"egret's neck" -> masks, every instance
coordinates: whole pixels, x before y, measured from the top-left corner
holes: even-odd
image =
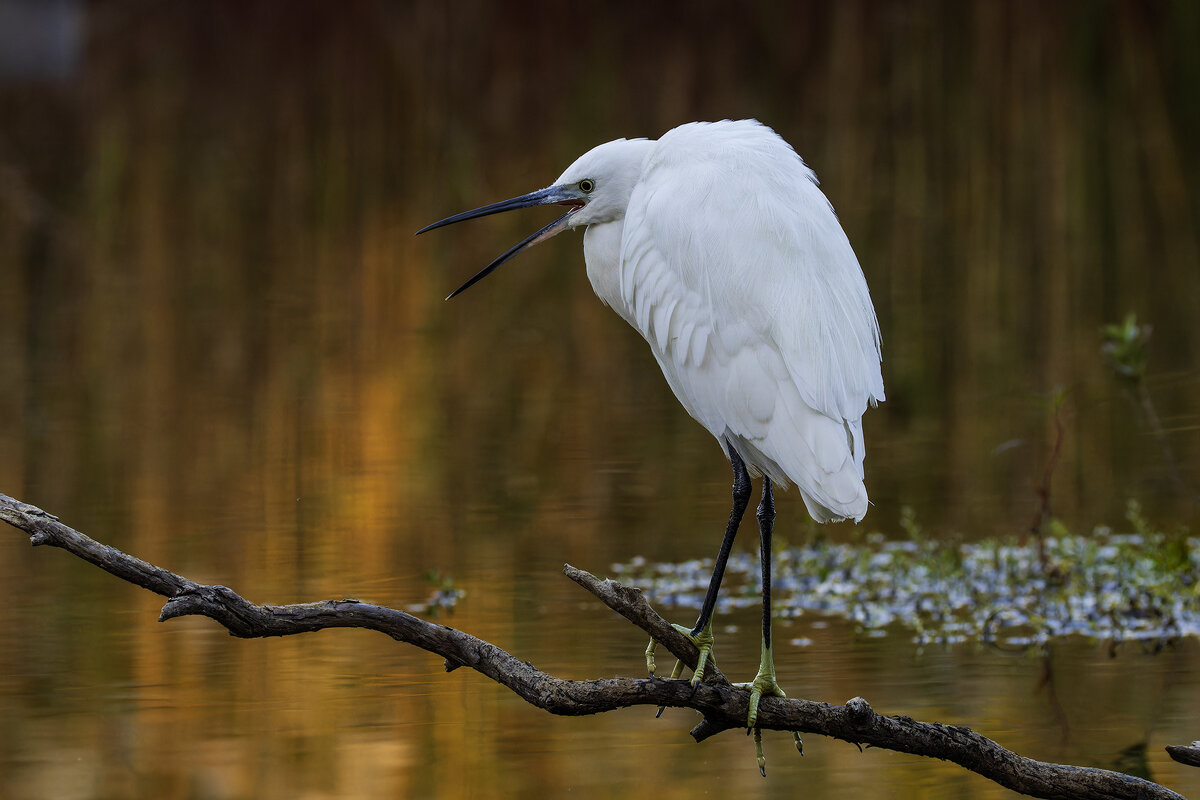
[[[596,294],[605,304],[610,306],[628,321],[629,317],[620,291],[619,264],[624,219],[619,219],[611,222],[589,225],[584,233],[584,251],[588,277]]]

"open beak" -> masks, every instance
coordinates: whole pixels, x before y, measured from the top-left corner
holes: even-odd
[[[568,217],[585,204],[576,187],[572,186],[553,186],[524,195],[451,216],[416,231],[418,235],[434,229],[471,219],[512,210],[535,206],[555,204],[573,206],[568,212],[515,245],[490,263],[448,296],[447,300],[461,293],[488,275],[504,263],[524,250],[550,238],[568,228]]]

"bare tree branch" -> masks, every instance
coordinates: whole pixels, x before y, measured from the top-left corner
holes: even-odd
[[[1165,748],[1170,757],[1178,762],[1189,766],[1200,767],[1200,741],[1194,741],[1190,746],[1174,745],[1169,745]]]
[[[368,628],[443,657],[448,671],[466,666],[505,686],[531,704],[557,715],[580,716],[639,705],[693,708],[704,717],[691,733],[699,741],[727,729],[745,727],[749,692],[731,684],[715,667],[694,690],[687,680],[652,677],[573,681],[551,676],[490,643],[450,627],[431,623],[399,610],[348,599],[289,605],[255,605],[223,585],[202,585],[100,543],[67,526],[43,510],[0,494],[0,519],[29,534],[32,544],[58,546],[118,577],[168,598],[159,621],[190,615],[208,616],[240,638],[282,636],[337,627]],[[964,727],[922,722],[903,716],[880,716],[859,696],[840,706],[799,699],[763,697],[757,720],[760,728],[817,734],[857,744],[948,760],[1017,792],[1041,798],[1093,798],[1097,800],[1181,800],[1181,795],[1152,782],[1109,770],[1045,763],[1021,756]],[[566,565],[565,574],[691,666],[698,655],[693,645],[650,607],[640,591]],[[1167,748],[1183,764],[1194,749],[1183,746]]]

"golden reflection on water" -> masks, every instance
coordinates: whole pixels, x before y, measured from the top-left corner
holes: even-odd
[[[1135,495],[1166,529],[1197,522],[1200,265],[1196,235],[1199,122],[1190,99],[1200,71],[1187,36],[1190,6],[881,5],[846,3],[789,10],[700,4],[683,15],[640,4],[606,11],[568,6],[329,5],[89,7],[84,61],[68,83],[0,82],[0,266],[7,302],[0,320],[0,490],[44,507],[93,536],[200,581],[224,583],[260,603],[351,596],[400,607],[423,600],[434,568],[468,592],[449,621],[567,678],[639,673],[643,641],[558,574],[564,561],[600,572],[635,555],[667,560],[711,557],[727,507],[728,472],[713,441],[679,410],[638,337],[593,298],[584,275],[578,237],[558,237],[448,305],[444,294],[539,221],[534,212],[415,240],[411,231],[447,213],[542,186],[584,149],[615,136],[653,135],[688,119],[758,116],[779,129],[820,173],[868,275],[884,331],[888,403],[867,415],[870,529],[899,536],[899,508],[911,505],[928,535],[1018,535],[1028,527],[1053,428],[1048,396],[1066,387],[1064,452],[1052,482],[1054,511],[1074,530],[1119,523],[1126,498]],[[548,718],[465,669],[445,676],[436,659],[363,632],[337,631],[279,641],[235,641],[201,619],[157,624],[157,599],[56,552],[31,551],[15,535],[0,543],[0,704],[0,797],[498,797],[529,793],[677,797],[712,794],[998,798],[1006,794],[954,767],[813,739],[799,760],[786,736],[767,736],[769,781],[760,780],[741,736],[690,744],[691,714],[634,710],[584,720]],[[1155,778],[1187,794],[1200,788],[1160,747],[1196,738],[1189,710],[1200,706],[1200,652],[1193,641],[1153,658],[1127,646],[1113,660],[1088,642],[1055,645],[1049,685],[1040,660],[966,648],[916,653],[901,635],[875,640],[801,620],[784,626],[781,640],[813,639],[779,654],[780,681],[791,693],[837,703],[862,693],[879,711],[968,724],[1035,758],[1105,765],[1142,740]],[[1190,496],[1174,490],[1159,445],[1098,356],[1098,328],[1132,310],[1155,326],[1149,384]],[[730,675],[753,674],[757,642],[752,614],[732,617],[717,649]],[[780,538],[814,535],[795,497],[780,498]]]

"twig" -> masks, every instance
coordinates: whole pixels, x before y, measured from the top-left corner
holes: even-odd
[[[704,719],[691,731],[697,742],[727,729],[744,727],[748,709],[748,691],[734,686],[715,670],[694,689],[687,680],[656,678],[619,678],[585,681],[564,680],[543,672],[490,643],[450,627],[434,624],[402,611],[349,599],[290,605],[255,605],[225,586],[201,585],[89,538],[40,509],[0,494],[0,519],[27,533],[33,544],[60,547],[118,577],[169,598],[160,613],[160,621],[188,615],[205,615],[226,627],[232,635],[246,638],[290,635],[335,627],[354,627],[375,630],[443,657],[448,671],[465,665],[505,686],[531,704],[557,715],[580,716],[639,705],[686,707],[700,712]],[[859,696],[840,706],[798,699],[767,698],[759,706],[758,724],[761,728],[819,734],[848,742],[951,761],[1015,791],[1042,798],[1066,798],[1182,800],[1178,794],[1147,780],[1101,769],[1052,764],[1023,757],[966,727],[920,722],[904,716],[881,717]],[[639,591],[566,565],[565,574],[601,601],[650,635],[687,664],[694,665],[697,655],[694,646],[651,608]]]
[[[1036,537],[1040,568],[1043,573],[1048,573],[1048,557],[1046,549],[1045,536],[1041,526],[1052,517],[1050,500],[1051,480],[1060,455],[1065,431],[1061,417],[1062,399],[1061,394],[1055,401],[1054,415],[1055,435],[1053,446],[1042,475],[1041,483],[1034,488],[1040,502],[1030,526],[1030,532]]]
[[[1163,457],[1169,476],[1174,487],[1181,495],[1190,494],[1179,470],[1169,438],[1157,412],[1146,384],[1144,377],[1139,376],[1134,385],[1138,401],[1150,427],[1152,434],[1162,450]]]
[[[1182,746],[1170,745],[1166,746],[1166,750],[1172,759],[1178,762],[1189,766],[1200,767],[1200,741],[1196,741],[1189,746]]]

